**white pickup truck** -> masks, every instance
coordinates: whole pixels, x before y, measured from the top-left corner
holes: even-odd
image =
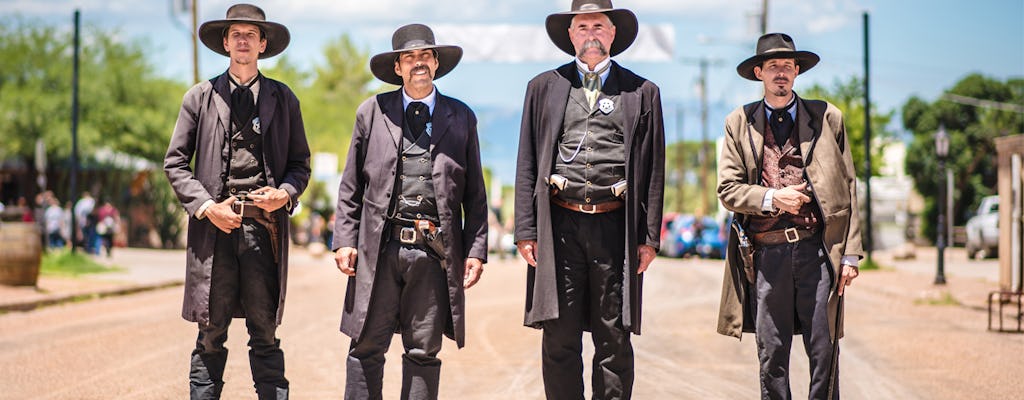
[[[995,257],[998,252],[998,246],[999,236],[998,227],[999,211],[998,213],[999,201],[998,196],[987,196],[982,199],[977,211],[977,214],[968,220],[966,227],[966,232],[967,238],[965,247],[969,258],[986,258]]]

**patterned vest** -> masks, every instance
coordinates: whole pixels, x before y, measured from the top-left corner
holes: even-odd
[[[800,184],[805,181],[804,166],[797,142],[797,135],[795,131],[790,134],[787,142],[781,147],[776,143],[770,125],[766,125],[766,132],[764,142],[761,179],[761,184],[769,188],[780,189],[787,186]],[[805,192],[812,197],[812,201],[804,204],[798,215],[782,213],[777,216],[763,216],[757,215],[751,216],[750,229],[754,232],[762,232],[800,226],[808,228],[818,227],[821,220],[814,205],[813,194]]]
[[[434,187],[432,183],[432,162],[429,150],[430,142],[430,126],[413,142],[409,125],[403,122],[403,137],[401,153],[399,161],[399,186],[396,216],[406,219],[427,219],[437,224],[439,223]]]
[[[258,114],[253,117],[252,122],[240,127],[232,122],[232,133],[226,145],[222,155],[228,168],[224,176],[224,187],[221,198],[243,194],[267,185],[264,164],[262,142],[262,135],[259,124]]]
[[[612,194],[611,186],[625,178],[625,158],[624,131],[620,108],[619,96],[609,96],[602,94],[592,110],[588,104],[584,90],[580,87],[573,87],[570,91],[563,123],[562,133],[558,139],[557,148],[558,154],[554,162],[554,173],[564,176],[568,181],[565,188],[556,195],[567,202],[579,204],[598,204],[619,199]],[[608,114],[600,110],[599,105],[603,100],[606,104],[609,100],[613,106]]]

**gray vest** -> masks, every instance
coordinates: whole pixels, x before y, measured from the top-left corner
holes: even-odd
[[[562,133],[559,137],[557,145],[558,154],[554,163],[554,173],[564,176],[568,181],[564,189],[556,196],[571,203],[584,204],[597,204],[617,200],[611,189],[612,185],[625,179],[625,153],[623,121],[618,117],[623,114],[620,109],[619,95],[611,96],[601,93],[593,109],[590,108],[583,89],[575,86],[570,91],[563,123]],[[614,107],[607,114],[599,109],[600,101],[611,101]]]
[[[242,127],[238,127],[232,122],[232,133],[225,149],[228,168],[226,172],[223,197],[234,196],[251,191],[267,185],[263,158],[262,135],[259,129],[259,119],[257,114],[252,122]]]
[[[426,219],[439,224],[434,188],[432,181],[432,162],[429,150],[430,142],[430,124],[414,143],[411,139],[411,132],[407,124],[403,124],[403,136],[401,156],[399,160],[399,194],[397,204],[397,216],[406,219]]]

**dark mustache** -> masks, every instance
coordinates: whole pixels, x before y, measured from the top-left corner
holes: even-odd
[[[595,39],[585,41],[582,47],[577,56],[582,56],[584,52],[590,49],[595,48],[600,51],[602,56],[608,54],[607,50],[601,42]]]

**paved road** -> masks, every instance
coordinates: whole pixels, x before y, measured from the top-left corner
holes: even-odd
[[[0,375],[5,383],[0,399],[179,399],[187,397],[187,364],[196,328],[180,318],[181,287],[0,315]],[[845,399],[1013,399],[1024,371],[1024,336],[985,332],[985,313],[976,307],[926,304],[929,298],[944,298],[932,288],[927,277],[907,271],[886,270],[864,274],[851,293],[842,357],[842,392]],[[756,357],[752,335],[740,341],[714,334],[721,281],[721,262],[659,259],[645,278],[644,335],[633,338],[637,356],[636,399],[752,399],[758,396]],[[541,399],[539,332],[522,326],[524,267],[520,263],[495,259],[488,266],[481,283],[468,292],[468,347],[458,352],[451,340],[444,343],[441,399]],[[279,331],[294,399],[341,399],[344,382],[343,358],[349,340],[337,331],[345,282],[328,258],[316,259],[304,252],[295,252],[284,324]],[[244,324],[237,320],[229,334],[225,399],[254,398],[246,356]],[[384,398],[398,398],[401,342],[395,341],[388,359]],[[993,285],[973,278],[950,275],[951,296],[978,296]],[[806,398],[806,366],[800,345],[794,346],[794,398]]]

